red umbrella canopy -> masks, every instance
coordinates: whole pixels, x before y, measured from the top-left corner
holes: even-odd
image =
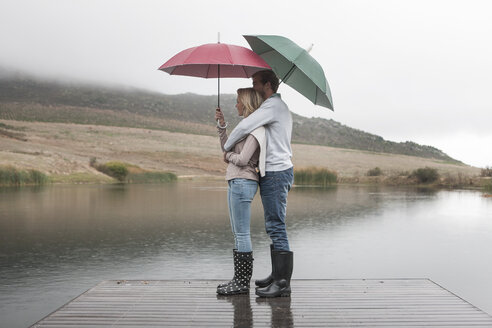
[[[271,68],[261,57],[249,49],[239,46],[220,43],[212,43],[186,49],[180,52],[158,68],[172,75],[178,75],[208,78],[228,78],[237,77],[248,78],[258,71]]]

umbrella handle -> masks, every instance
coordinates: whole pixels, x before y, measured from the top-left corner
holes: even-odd
[[[220,125],[220,121],[218,119],[217,121],[217,127],[223,129],[227,128],[228,124],[226,121],[224,126],[222,126]]]

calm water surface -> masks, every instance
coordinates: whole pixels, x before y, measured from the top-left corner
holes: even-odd
[[[226,184],[221,182],[204,183],[181,182],[167,185],[97,186],[50,186],[42,188],[0,189],[0,327],[27,327],[102,280],[117,279],[228,279],[232,274],[231,248],[232,241],[227,214]],[[414,189],[339,186],[332,188],[294,188],[289,196],[288,213],[288,231],[295,258],[294,278],[429,278],[490,314],[492,310],[492,200],[474,191],[421,191]],[[254,279],[269,274],[269,240],[264,231],[261,202],[258,194],[253,205],[252,236],[255,255]]]

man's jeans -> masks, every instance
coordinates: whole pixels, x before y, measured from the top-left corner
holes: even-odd
[[[228,197],[229,211],[232,231],[234,236],[235,246],[238,252],[252,252],[252,247],[250,233],[250,225],[251,203],[258,189],[258,184],[256,181],[247,179],[236,178],[228,181],[229,186],[228,191]]]
[[[288,192],[290,191],[294,179],[293,172],[293,167],[283,171],[266,171],[265,176],[260,178],[260,193],[264,209],[265,225],[266,230],[272,241],[275,250],[282,250],[289,251],[290,249],[286,229],[285,219],[286,215],[287,199]]]

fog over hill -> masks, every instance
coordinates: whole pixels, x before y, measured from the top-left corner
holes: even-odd
[[[70,82],[48,81],[8,71],[0,68],[0,119],[54,122],[69,122],[73,123],[136,127],[174,131],[197,134],[215,135],[213,116],[217,101],[217,95],[206,96],[193,94],[168,95],[138,89],[101,86]],[[408,141],[399,143],[386,140],[379,136],[351,128],[333,120],[303,117],[292,113],[294,123],[292,139],[293,143],[313,144],[367,151],[409,155],[455,162],[459,162],[438,149]],[[224,114],[233,128],[240,120],[235,109],[236,96],[231,94],[223,94],[220,99]]]

